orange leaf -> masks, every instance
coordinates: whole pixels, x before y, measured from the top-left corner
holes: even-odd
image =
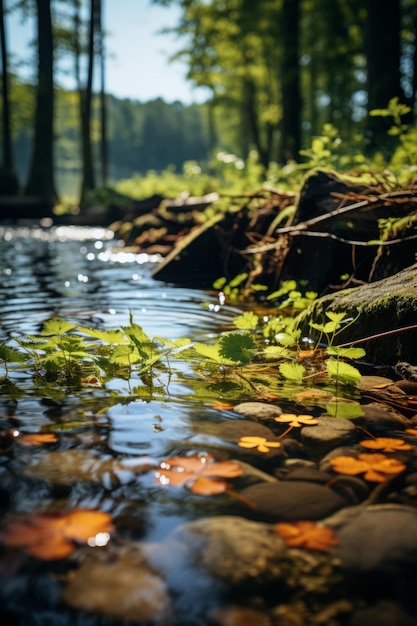
[[[216,401],[211,404],[212,408],[222,410],[229,410],[233,409],[234,405],[228,402],[222,401]]]
[[[413,436],[417,436],[417,429],[409,428],[405,430],[406,433],[411,435]]]
[[[361,446],[369,449],[378,450],[382,450],[385,452],[393,452],[403,450],[411,450],[412,446],[404,441],[404,440],[393,438],[378,437],[378,438],[367,440],[360,442]]]
[[[233,478],[241,475],[243,472],[242,466],[238,463],[230,460],[216,463],[211,455],[197,455],[185,457],[172,457],[162,462],[159,469],[155,474],[155,478],[162,484],[176,486],[185,486],[190,482],[190,490],[201,495],[211,495],[225,491],[227,484],[223,481],[217,481],[216,478]],[[212,483],[219,483],[217,486]]]
[[[73,552],[74,548],[72,541],[95,544],[94,539],[100,533],[109,534],[112,530],[111,516],[107,513],[90,510],[79,509],[68,513],[52,513],[24,515],[11,522],[2,529],[1,536],[2,542],[12,547],[26,548],[29,554],[38,558],[46,560],[59,559],[67,556]]]
[[[351,475],[356,475],[364,472],[364,479],[374,482],[384,482],[388,480],[390,475],[394,475],[405,470],[406,466],[398,460],[386,457],[384,454],[368,454],[364,453],[358,455],[357,459],[353,457],[345,456],[335,457],[329,461],[333,470],[339,473]]]
[[[52,433],[35,433],[33,434],[26,434],[21,436],[18,440],[19,444],[26,446],[36,446],[41,445],[45,443],[53,443],[58,440],[56,435]]]
[[[199,495],[203,495],[207,496],[220,494],[225,492],[229,486],[227,482],[203,476],[199,476],[192,484],[190,487],[190,491],[194,493]]]
[[[288,547],[294,547],[327,552],[333,546],[338,545],[339,542],[333,530],[329,528],[321,527],[310,521],[300,521],[292,523],[279,523],[275,525],[275,531],[283,540]]]
[[[281,415],[274,418],[274,421],[281,423],[289,423],[289,426],[294,427],[301,427],[304,425],[315,425],[319,423],[317,419],[315,419],[312,415],[304,414],[299,415],[282,413]]]
[[[274,441],[267,441],[267,439],[263,437],[255,436],[244,436],[239,439],[238,446],[245,448],[256,448],[258,452],[264,453],[268,453],[270,450],[270,448],[276,448],[281,447],[281,443]]]

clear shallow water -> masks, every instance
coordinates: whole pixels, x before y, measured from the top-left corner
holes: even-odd
[[[130,314],[150,337],[159,336],[173,340],[184,337],[206,344],[222,330],[232,328],[232,320],[239,311],[231,307],[220,306],[215,292],[182,288],[152,280],[151,272],[160,257],[126,252],[110,230],[99,228],[57,227],[38,227],[0,227],[0,340],[9,341],[16,337],[38,333],[45,321],[53,317],[60,317],[76,324],[103,329],[118,328],[129,323]],[[76,393],[53,394],[33,392],[30,375],[24,371],[13,372],[14,379],[28,391],[15,403],[0,396],[0,411],[4,419],[4,426],[17,425],[21,433],[56,432],[60,437],[60,449],[93,450],[104,458],[122,459],[127,462],[149,458],[154,461],[192,449],[193,422],[209,420],[217,413],[211,408],[212,398],[202,404],[194,398],[189,386],[167,373],[161,373],[154,383],[160,386],[153,399],[140,400],[134,395],[135,375],[129,381],[115,378],[99,390],[80,390]],[[159,538],[184,518],[174,507],[173,516],[156,504],[150,503],[146,512],[147,526],[141,526],[140,534],[150,539]],[[30,495],[21,493],[12,504],[17,511],[31,511],[46,505],[43,492],[35,489]],[[89,506],[90,496],[86,489],[79,486],[69,495],[71,507]],[[113,478],[120,488],[133,480],[129,470]],[[188,365],[178,360],[172,366],[183,373],[187,372]],[[105,487],[101,497],[107,499],[108,477],[99,477]],[[131,485],[125,488],[134,492],[136,487]],[[104,504],[94,500],[95,508]],[[40,449],[35,455],[43,455]]]

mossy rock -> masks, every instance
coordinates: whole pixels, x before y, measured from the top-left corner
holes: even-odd
[[[348,318],[359,316],[357,320],[336,336],[336,345],[345,344],[361,339],[366,339],[363,343],[357,343],[366,350],[366,360],[375,363],[394,364],[400,360],[417,363],[417,265],[415,264],[390,277],[354,288],[346,289],[322,297],[315,301],[311,308],[302,313],[299,318],[303,333],[312,336],[315,332],[309,326],[309,321],[323,322],[327,319],[325,315],[326,311],[345,312]],[[383,335],[385,333],[410,326],[416,327],[405,331]],[[365,338],[382,335],[372,339]]]

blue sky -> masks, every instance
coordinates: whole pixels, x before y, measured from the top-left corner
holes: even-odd
[[[204,89],[196,89],[185,78],[187,67],[179,61],[169,63],[169,57],[181,48],[181,41],[173,34],[159,34],[160,29],[173,27],[178,23],[180,12],[178,6],[162,7],[153,5],[151,0],[103,0],[104,10],[104,27],[107,33],[107,91],[119,97],[145,101],[162,96],[168,103],[177,100],[187,103],[204,101],[206,95]],[[7,18],[9,52],[14,53],[16,61],[30,58],[33,53],[28,43],[33,40],[35,29],[34,21],[29,19],[23,24],[17,16]],[[58,79],[60,83],[70,87],[70,79],[60,72]],[[34,64],[29,64],[32,71]],[[9,0],[4,3],[9,6]]]

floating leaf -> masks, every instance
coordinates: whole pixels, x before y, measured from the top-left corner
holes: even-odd
[[[344,398],[340,398],[336,397],[329,401],[326,405],[326,410],[329,415],[336,417],[342,418],[351,419],[362,416],[364,413],[363,409],[359,402]]]
[[[386,482],[390,476],[400,473],[406,469],[406,466],[401,462],[395,459],[389,458],[382,454],[359,454],[358,458],[347,456],[341,456],[335,457],[329,461],[333,470],[339,473],[350,475],[356,475],[364,473],[364,479],[374,482]]]
[[[244,436],[240,438],[238,444],[239,446],[250,449],[252,448],[256,448],[258,452],[265,453],[270,452],[270,448],[277,448],[281,447],[281,443],[274,441],[267,441],[267,439],[263,437],[255,436]]]
[[[349,364],[343,362],[338,360],[330,359],[326,361],[326,368],[328,373],[330,377],[342,382],[352,385],[356,385],[361,379],[361,375],[359,371],[354,367]]]
[[[409,428],[405,430],[406,433],[411,435],[413,436],[417,436],[417,429],[416,429]]]
[[[55,443],[58,439],[56,435],[52,433],[34,433],[32,434],[26,434],[21,436],[18,440],[19,444],[27,446],[35,446],[42,445],[46,443]]]
[[[220,350],[219,345],[209,345],[201,343],[197,343],[193,345],[193,349],[200,355],[216,363],[221,364],[225,364],[236,365],[233,361],[223,358],[220,354]]]
[[[243,334],[237,333],[229,333],[221,337],[219,341],[219,355],[236,363],[244,364],[248,364],[251,362],[257,351],[257,347],[255,342],[251,335],[247,333]]]
[[[212,403],[212,408],[220,410],[230,410],[234,408],[234,406],[232,403],[221,401],[217,401]]]
[[[293,547],[328,552],[334,546],[340,544],[333,529],[319,526],[313,522],[309,521],[299,521],[291,523],[282,522],[275,525],[275,531],[278,536],[282,538],[285,543],[288,547]]]
[[[292,427],[299,427],[316,425],[320,422],[311,415],[305,414],[300,415],[283,413],[278,416],[274,417],[274,421],[287,424]]]
[[[378,437],[378,438],[367,440],[361,441],[360,444],[363,447],[374,450],[381,450],[385,452],[395,452],[403,450],[411,450],[412,446],[404,441],[404,440],[393,438]]]
[[[303,365],[292,362],[290,363],[281,363],[279,366],[279,370],[282,376],[288,380],[294,380],[292,381],[302,382],[303,378],[305,374],[305,369]]]
[[[234,478],[240,476],[243,472],[242,466],[235,461],[231,461],[215,462],[211,455],[194,455],[186,457],[172,457],[164,461],[160,465],[160,469],[155,473],[155,477],[161,484],[181,487],[182,486],[187,486],[191,492],[201,495],[214,495],[225,492],[229,486],[226,481],[219,479],[226,478]]]
[[[68,513],[51,513],[24,515],[12,521],[2,529],[0,537],[2,542],[8,546],[24,548],[31,555],[44,560],[51,560],[64,558],[73,552],[75,548],[73,542],[82,543],[87,543],[92,546],[105,545],[108,541],[113,530],[111,516],[107,513],[83,509],[79,509]]]

